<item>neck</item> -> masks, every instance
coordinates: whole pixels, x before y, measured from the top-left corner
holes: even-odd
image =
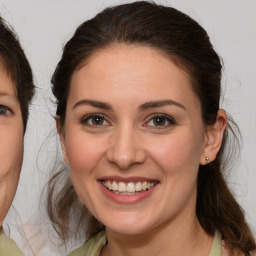
[[[128,235],[118,234],[108,229],[106,229],[108,241],[108,245],[103,250],[101,256],[137,256],[142,255],[153,256],[157,255],[166,256],[173,256],[180,255],[178,256],[193,255],[202,256],[209,255],[212,241],[212,237],[205,233],[205,232],[200,225],[196,217],[192,218],[194,219],[188,218],[184,222],[184,217],[181,221],[177,220],[173,220],[158,227],[146,233],[133,235]]]

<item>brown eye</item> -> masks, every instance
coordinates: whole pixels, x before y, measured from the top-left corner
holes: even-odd
[[[91,121],[93,125],[103,125],[104,121],[104,118],[99,116],[95,116],[91,118]]]
[[[144,126],[160,128],[166,128],[168,127],[176,124],[175,120],[171,117],[167,115],[163,114],[157,114],[153,116]]]
[[[81,124],[91,126],[108,126],[109,124],[106,120],[104,116],[104,115],[97,114],[93,114],[88,116],[87,116],[81,120]]]
[[[164,126],[166,123],[167,122],[166,118],[162,117],[157,117],[152,119],[154,125],[157,126]]]

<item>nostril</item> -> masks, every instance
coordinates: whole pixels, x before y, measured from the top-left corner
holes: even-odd
[[[110,142],[109,148],[107,151],[107,160],[117,165],[121,169],[126,169],[130,167],[131,165],[135,164],[142,163],[145,161],[146,155],[140,144],[138,142],[135,137],[136,133],[130,126],[130,128],[126,125],[127,126],[123,126],[122,125],[123,129],[120,128],[117,133],[113,134],[112,139]]]
[[[138,150],[137,149],[136,156],[136,162],[138,163],[142,163],[146,160],[146,156],[147,156],[146,150],[142,149]]]
[[[111,149],[113,150],[108,150],[107,155],[107,160],[112,163],[116,165],[121,169],[126,169],[135,164],[140,164],[144,162],[146,158],[146,153],[142,150],[136,150],[136,149],[130,152],[126,152],[118,150],[115,150]]]

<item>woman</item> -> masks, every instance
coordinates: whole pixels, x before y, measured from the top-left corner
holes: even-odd
[[[22,164],[23,152],[23,142],[28,116],[28,108],[34,93],[34,88],[31,68],[18,40],[13,32],[7,27],[2,18],[0,18],[0,139],[1,143],[0,152],[0,210],[0,256],[18,255],[22,255],[22,254],[13,241],[4,235],[2,225],[5,217],[12,203],[17,187]]]
[[[208,35],[201,26],[189,17],[173,8],[142,1],[118,6],[106,9],[95,17],[79,26],[74,35],[65,46],[63,54],[52,78],[53,92],[57,100],[56,122],[60,138],[65,162],[69,166],[70,178],[66,170],[61,170],[54,175],[50,181],[48,211],[56,230],[65,242],[69,237],[69,231],[77,232],[80,226],[85,229],[84,220],[87,208],[95,219],[90,219],[86,233],[87,237],[97,233],[80,248],[74,251],[69,255],[101,255],[247,255],[256,248],[255,242],[241,209],[228,188],[223,177],[226,153],[225,149],[230,125],[225,112],[219,108],[221,77],[221,63],[209,40]],[[75,228],[72,223],[78,224]]]

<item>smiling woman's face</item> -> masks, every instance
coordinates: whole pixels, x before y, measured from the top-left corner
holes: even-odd
[[[23,125],[21,112],[20,105],[15,92],[14,84],[9,76],[6,72],[2,65],[0,63],[0,226],[1,226],[13,200],[16,191],[20,173],[22,163],[23,153]]]
[[[189,75],[158,51],[147,47],[117,45],[110,48],[99,51],[92,56],[87,63],[74,73],[72,78],[70,92],[68,97],[65,122],[60,131],[65,160],[69,164],[72,181],[79,196],[94,216],[110,230],[125,234],[140,234],[158,227],[163,224],[168,225],[176,219],[181,220],[182,225],[187,216],[195,218],[196,194],[196,185],[199,163],[205,164],[204,150],[206,143],[205,129],[201,116],[200,103],[192,88]]]

